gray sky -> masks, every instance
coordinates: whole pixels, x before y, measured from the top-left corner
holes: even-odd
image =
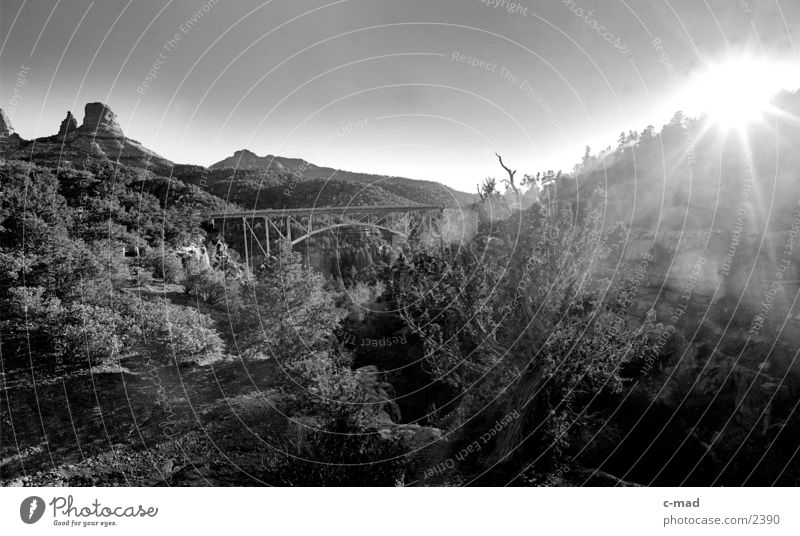
[[[3,45],[0,55],[0,104],[25,139],[54,134],[68,109],[81,121],[85,102],[104,101],[117,113],[126,134],[176,162],[209,165],[244,147],[257,153],[297,157],[338,168],[436,180],[470,192],[485,175],[499,176],[495,150],[522,173],[554,168],[571,169],[587,144],[597,149],[614,144],[619,131],[664,124],[679,106],[674,96],[704,64],[743,54],[796,61],[800,37],[800,2],[787,0],[525,0],[515,3],[499,0],[273,0],[175,0],[164,2],[136,0],[0,0],[0,23]],[[157,77],[144,86],[154,63]]]

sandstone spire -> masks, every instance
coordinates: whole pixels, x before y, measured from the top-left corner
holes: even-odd
[[[78,127],[77,121],[71,112],[72,111],[68,111],[66,118],[62,122],[59,129],[58,136],[61,137],[77,129]]]

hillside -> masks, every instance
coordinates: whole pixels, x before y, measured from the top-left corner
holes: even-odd
[[[742,203],[748,205],[745,232],[758,234],[766,230],[784,230],[791,226],[793,209],[800,194],[796,171],[800,166],[800,156],[796,150],[800,143],[795,117],[800,113],[800,92],[780,94],[772,103],[778,113],[766,121],[751,123],[745,132],[720,132],[703,118],[689,118],[678,112],[660,132],[650,126],[640,133],[634,132],[624,133],[616,150],[607,150],[598,155],[587,155],[577,172],[578,192],[573,181],[559,190],[565,197],[586,199],[597,187],[603,187],[608,193],[607,223],[622,221],[647,230],[675,231],[708,229],[717,232],[729,232],[742,224],[737,211]]]
[[[268,186],[290,183],[313,183],[315,187],[306,187],[302,198],[297,197],[293,200],[286,199],[286,206],[301,206],[301,202],[315,202],[319,205],[332,204],[333,196],[340,202],[353,189],[345,186],[348,182],[368,186],[373,193],[370,197],[391,199],[406,204],[438,205],[443,203],[449,206],[455,206],[472,203],[475,199],[474,195],[456,190],[436,182],[339,170],[327,167],[321,167],[298,158],[288,158],[270,155],[260,157],[248,150],[235,151],[232,156],[210,166],[213,177],[218,173],[223,173],[229,178],[246,178],[252,181],[262,182]],[[336,191],[328,183],[332,182],[344,190]]]

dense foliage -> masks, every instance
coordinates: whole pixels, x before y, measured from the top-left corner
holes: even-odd
[[[471,429],[467,421],[482,413],[501,415],[514,411],[523,414],[498,435],[493,462],[514,456],[539,461],[540,469],[559,462],[563,452],[576,444],[601,409],[599,402],[622,392],[624,381],[620,373],[624,364],[643,358],[651,349],[652,321],[637,325],[628,321],[616,302],[622,285],[603,279],[601,269],[611,253],[600,226],[601,210],[592,207],[580,215],[555,198],[546,197],[541,205],[537,204],[499,224],[487,222],[475,240],[455,250],[418,252],[395,276],[397,299],[404,321],[424,343],[424,363],[433,379],[453,386],[459,402],[450,412],[449,426]]]
[[[146,346],[160,349],[165,360],[172,357],[178,362],[218,356],[222,350],[222,341],[206,316],[192,309],[156,299],[149,300],[120,290],[135,268],[123,255],[126,248],[162,245],[144,258],[145,264],[167,283],[181,278],[182,267],[173,254],[164,254],[163,245],[202,232],[199,226],[173,221],[167,226],[158,224],[165,214],[189,214],[193,207],[185,204],[169,204],[164,210],[153,195],[135,191],[135,172],[110,166],[98,166],[89,171],[62,169],[56,174],[51,169],[11,161],[0,166],[0,216],[0,272],[3,283],[0,293],[2,326],[8,358],[32,357],[41,365],[66,365],[83,367],[118,362],[120,358]]]

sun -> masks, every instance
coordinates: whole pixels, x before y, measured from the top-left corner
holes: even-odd
[[[785,89],[797,89],[798,85],[797,67],[777,62],[750,58],[738,58],[715,64],[709,65],[689,82],[680,98],[687,113],[707,116],[710,125],[716,125],[725,130],[737,129],[741,130],[754,123],[762,120],[771,110],[771,101],[778,92]]]

